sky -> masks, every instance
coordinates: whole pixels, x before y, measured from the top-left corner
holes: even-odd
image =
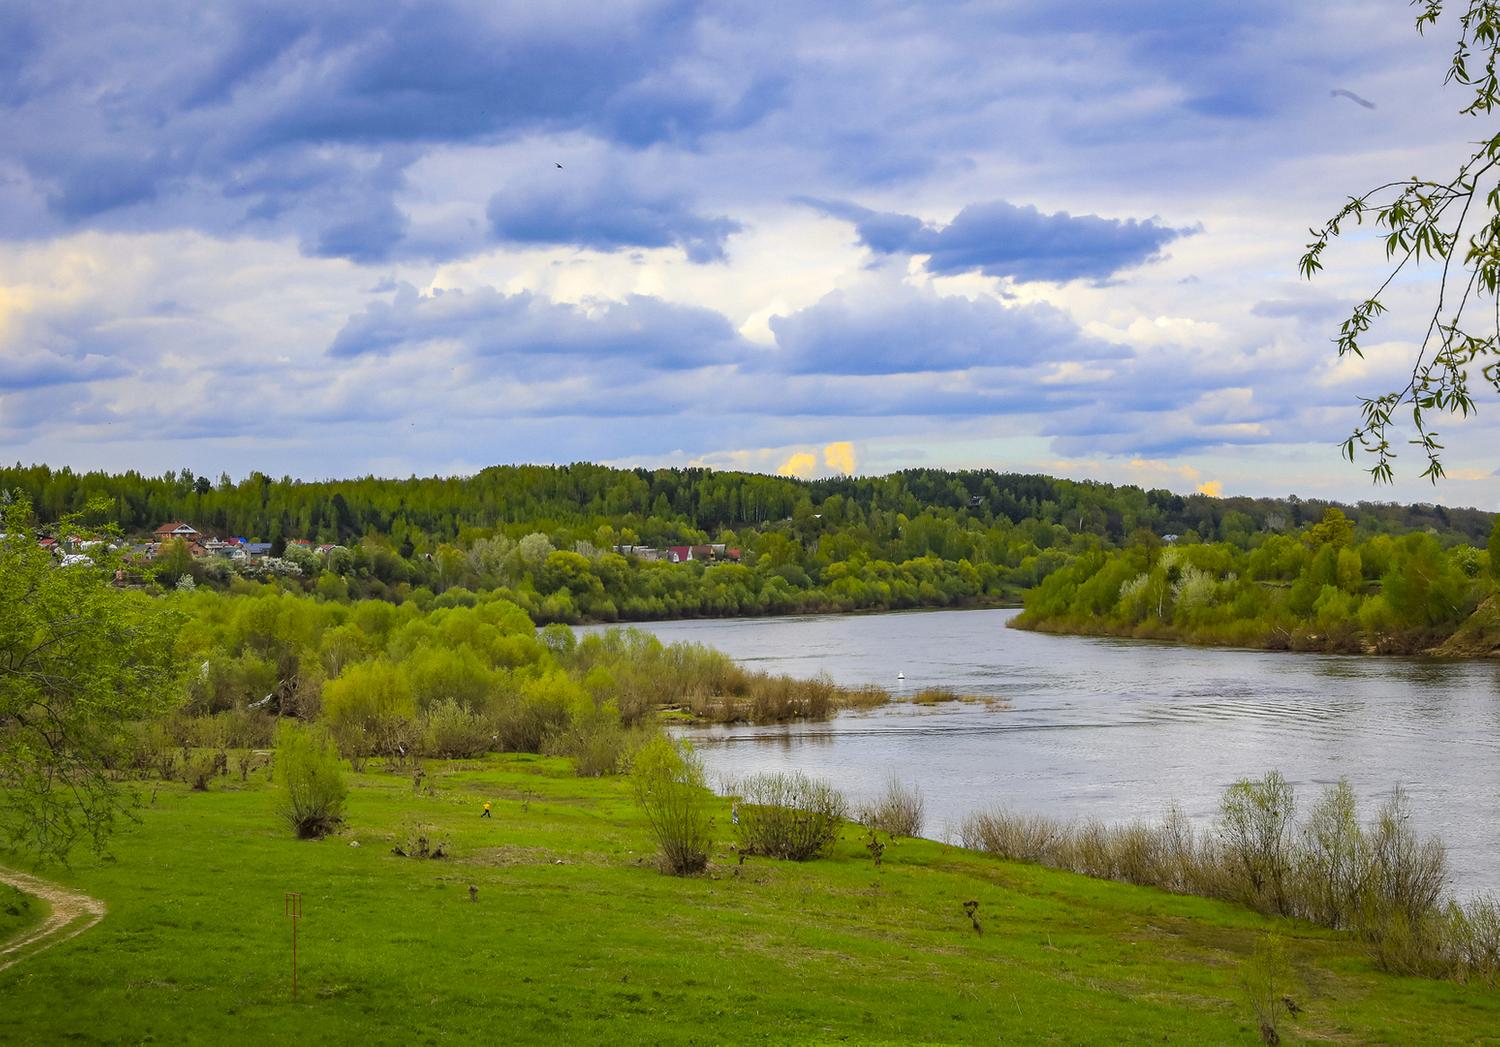
[[[1331,341],[1341,315],[1381,282],[1383,253],[1369,232],[1335,245],[1316,281],[1300,280],[1296,265],[1309,233],[1350,195],[1392,177],[1449,173],[1483,131],[1443,77],[1453,26],[1417,36],[1406,0],[907,3],[472,2],[22,3],[0,5],[0,460],[89,468],[321,477],[469,473],[494,463],[592,461],[631,466],[702,465],[813,476],[931,466],[1034,472],[1205,493],[1417,500],[1500,509],[1500,404],[1441,429],[1450,477],[1434,489],[1403,453],[1394,486],[1375,487],[1337,448],[1358,420],[1358,399],[1402,383],[1435,273],[1398,283],[1364,360],[1337,360]]]

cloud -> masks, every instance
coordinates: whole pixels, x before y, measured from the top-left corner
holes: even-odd
[[[636,185],[619,173],[587,173],[551,168],[545,182],[520,183],[497,192],[488,202],[487,217],[493,235],[501,241],[520,244],[573,245],[607,251],[634,248],[679,247],[694,262],[723,261],[725,239],[742,228],[738,221],[696,213],[690,205],[690,195],[679,188],[662,186],[651,188]]]
[[[807,452],[796,452],[789,455],[775,470],[775,475],[801,478],[806,479],[812,477],[817,467],[817,455]]]
[[[876,212],[846,202],[797,198],[827,215],[854,222],[861,243],[878,254],[927,255],[925,266],[930,273],[945,275],[973,272],[1025,282],[1102,281],[1122,271],[1157,259],[1166,244],[1198,230],[1170,228],[1153,219],[1110,219],[1092,215],[1073,216],[1065,212],[1045,214],[1033,206],[1019,206],[1003,201],[967,205],[947,226],[937,227],[910,215]]]
[[[991,298],[968,299],[883,280],[857,289],[834,291],[809,308],[769,320],[780,351],[773,364],[792,374],[870,375],[955,371],[978,367],[1031,367],[1043,362],[1118,359],[1129,355],[1129,349],[1084,336],[1064,312],[1048,305],[1005,305]]]
[[[823,460],[826,467],[847,475],[854,475],[856,471],[856,464],[854,446],[850,441],[836,441],[825,446],[823,450]]]
[[[694,150],[709,133],[746,129],[783,103],[785,77],[774,69],[733,63],[705,66],[699,53],[700,10],[680,0],[633,0],[603,9],[576,1],[539,6],[510,1],[478,6],[454,0],[424,5],[391,4],[375,9],[345,0],[311,5],[239,4],[183,5],[146,19],[126,9],[97,3],[48,10],[44,19],[11,13],[0,24],[9,59],[0,73],[0,105],[16,179],[6,191],[35,196],[46,210],[11,208],[13,221],[33,236],[90,228],[150,230],[190,227],[221,234],[248,228],[278,236],[290,230],[308,253],[374,263],[396,255],[421,190],[405,178],[412,163],[439,148],[509,144],[537,135],[580,135],[636,150],[660,145]],[[714,257],[729,229],[713,218],[686,229],[680,217],[666,226],[699,257]]]
[[[840,474],[845,475],[854,475],[856,471],[856,458],[854,444],[850,441],[833,441],[824,446],[821,451],[797,450],[784,454],[774,471],[776,475],[810,479],[820,475]],[[752,460],[756,456],[756,452],[737,452],[741,459]],[[819,468],[820,453],[823,469]]]
[[[711,310],[672,304],[651,296],[633,295],[622,301],[603,300],[580,305],[558,302],[527,292],[509,295],[488,287],[421,294],[409,284],[400,286],[390,300],[374,302],[347,320],[327,349],[330,356],[343,359],[456,345],[468,358],[493,365],[530,357],[533,372],[558,374],[560,369],[605,362],[651,369],[692,369],[736,361],[748,348],[724,316]]]

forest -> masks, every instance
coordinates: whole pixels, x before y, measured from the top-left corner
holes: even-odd
[[[1025,597],[1025,609],[1013,626],[1059,632],[1105,634],[1282,649],[1359,653],[1414,653],[1439,648],[1465,626],[1500,584],[1500,520],[1492,528],[1485,549],[1461,542],[1446,546],[1434,535],[1423,531],[1359,538],[1350,520],[1338,508],[1328,508],[1322,520],[1296,534],[1272,534],[1247,549],[1227,542],[1165,545],[1146,536],[1119,549],[1092,549],[1045,579]]]
[[[29,501],[42,528],[87,506],[126,536],[143,536],[165,521],[184,520],[205,532],[271,542],[275,561],[245,569],[168,544],[151,564],[137,564],[136,581],[227,588],[270,579],[285,588],[340,600],[372,597],[424,606],[438,596],[497,592],[543,623],[1008,604],[1078,556],[1166,535],[1183,548],[1216,543],[1243,551],[1320,521],[1331,504],[1317,500],[1222,498],[994,471],[914,469],[879,477],[841,477],[813,480],[701,469],[624,470],[589,464],[491,467],[471,477],[302,481],[254,473],[240,482],[172,471],[160,477],[18,466],[0,470],[0,490]],[[1445,547],[1485,541],[1492,517],[1478,510],[1371,502],[1339,507],[1360,539],[1422,531]],[[669,564],[618,553],[618,547],[709,543],[742,549],[740,562]],[[341,546],[321,556],[294,543],[300,540]]]

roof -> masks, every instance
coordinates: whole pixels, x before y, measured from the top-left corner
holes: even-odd
[[[155,534],[174,533],[184,530],[194,533],[198,533],[196,529],[187,524],[180,521],[173,521],[162,525],[155,529]]]

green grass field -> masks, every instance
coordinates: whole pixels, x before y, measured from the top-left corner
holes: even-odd
[[[409,774],[356,775],[345,834],[315,843],[292,840],[273,817],[273,792],[263,780],[218,784],[206,794],[168,785],[116,843],[116,862],[85,861],[47,875],[107,901],[105,922],[0,974],[0,1041],[8,1043],[754,1043],[1259,1043],[1240,985],[1245,959],[1268,928],[1285,934],[1292,970],[1287,991],[1303,1009],[1281,1025],[1288,1042],[1393,1043],[1500,1042],[1500,992],[1381,974],[1348,941],[1330,932],[1268,920],[1226,905],[1000,861],[923,840],[891,844],[877,870],[851,827],[832,859],[801,865],[751,858],[741,867],[727,843],[727,803],[717,825],[725,839],[708,876],[683,880],[660,875],[626,780],[576,780],[560,760],[505,757],[428,768],[435,795],[413,795]],[[412,822],[432,826],[454,853],[442,862],[395,857],[390,848]],[[289,925],[281,911],[287,890],[303,892],[300,998],[289,996]],[[976,934],[962,908],[977,899],[983,934]],[[495,803],[492,821],[477,817],[485,798]]]
[[[41,899],[25,894],[8,884],[0,883],[0,945],[43,921],[49,910],[48,905]]]

